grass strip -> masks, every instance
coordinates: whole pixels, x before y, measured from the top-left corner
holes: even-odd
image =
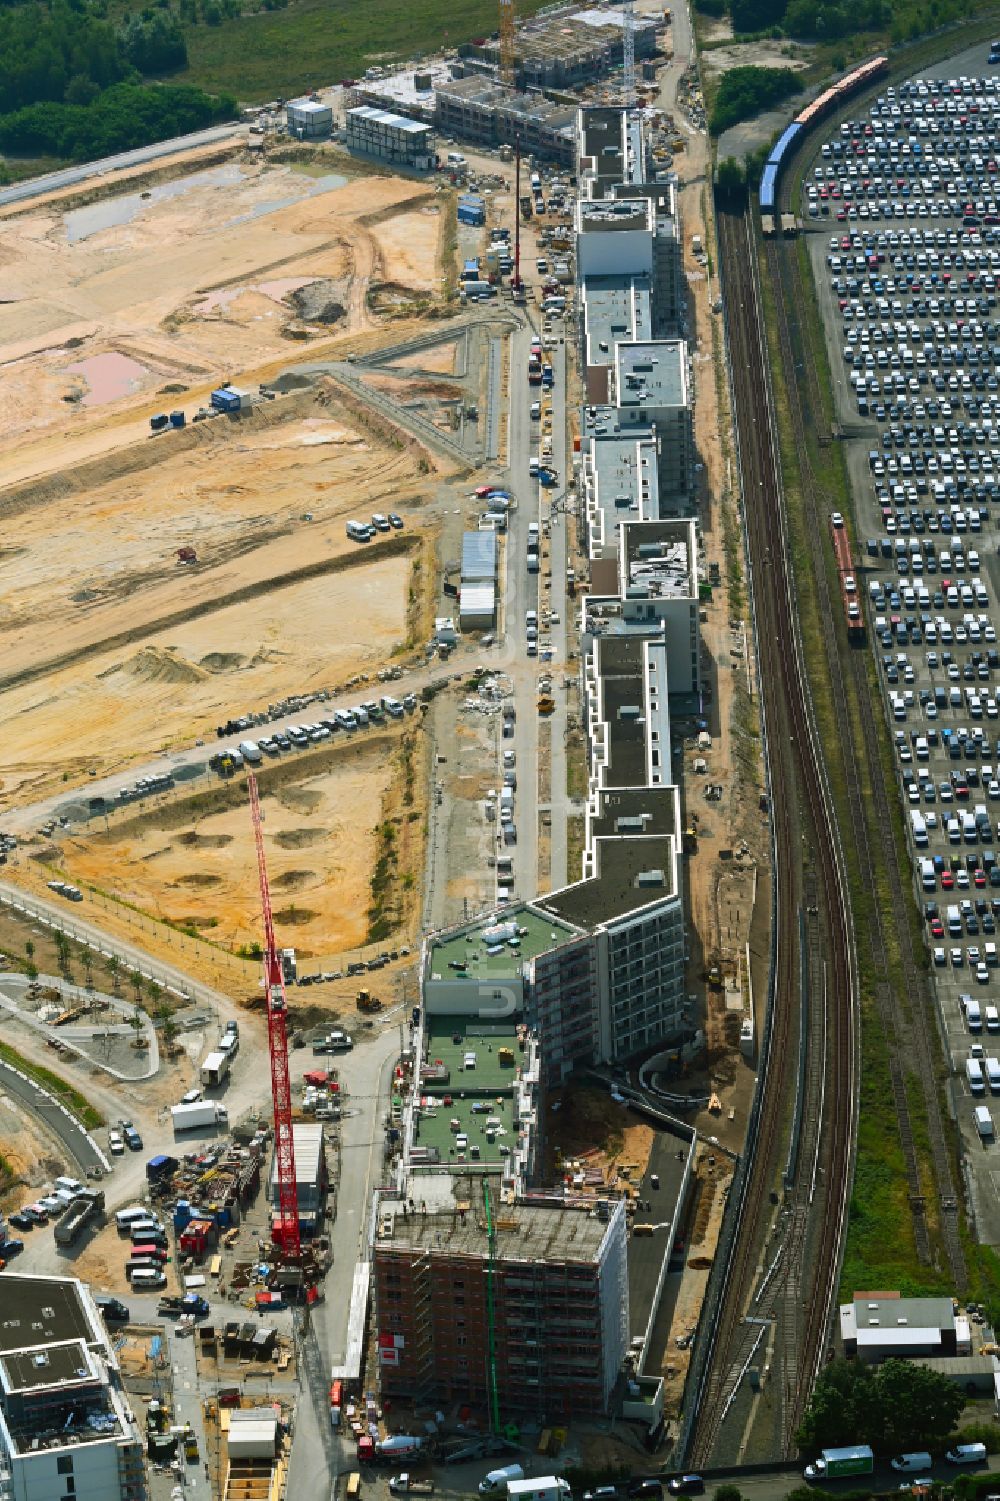
[[[104,1125],[104,1116],[74,1087],[47,1068],[28,1059],[8,1044],[0,1042],[0,1059],[22,1072],[48,1091],[74,1114],[88,1131]]]

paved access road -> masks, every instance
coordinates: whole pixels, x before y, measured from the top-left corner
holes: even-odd
[[[240,131],[241,125],[234,123],[213,127],[187,136],[156,143],[126,153],[64,169],[3,189],[0,193],[0,207],[30,200],[56,190],[74,186],[114,171],[139,166],[166,156],[228,139]]]

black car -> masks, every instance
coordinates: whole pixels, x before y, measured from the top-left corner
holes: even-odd
[[[0,1258],[7,1259],[22,1252],[24,1248],[24,1242],[16,1237],[5,1241],[0,1247]]]
[[[389,512],[387,518],[392,528],[397,529],[402,529],[404,525],[403,519],[396,513]]]
[[[36,1222],[33,1218],[22,1212],[17,1212],[9,1215],[9,1223],[19,1230],[25,1231],[29,1231],[33,1229]]]
[[[702,1494],[704,1490],[704,1482],[701,1475],[690,1473],[674,1477],[668,1483],[668,1488],[671,1494],[677,1495],[692,1494]]]
[[[628,1497],[633,1498],[662,1498],[662,1481],[656,1477],[635,1477],[628,1483]]]

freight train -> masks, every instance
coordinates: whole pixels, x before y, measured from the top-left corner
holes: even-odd
[[[879,56],[867,62],[821,94],[802,110],[782,133],[772,150],[763,169],[759,191],[759,203],[764,233],[774,233],[779,181],[784,165],[793,153],[804,133],[838,107],[857,91],[888,73],[889,63],[887,56]]]
[[[864,624],[861,610],[857,580],[848,537],[844,526],[843,517],[838,513],[834,513],[831,522],[831,532],[849,641],[862,641],[864,634]]]

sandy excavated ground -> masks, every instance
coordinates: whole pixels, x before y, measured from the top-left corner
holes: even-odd
[[[405,639],[407,591],[413,553],[382,556],[348,542],[343,522],[352,514],[399,507],[412,529],[419,521],[420,486],[414,458],[361,436],[309,395],[282,399],[267,409],[265,425],[206,423],[152,466],[92,486],[62,486],[68,492],[21,512],[4,533],[11,546],[0,552],[0,688],[5,733],[0,758],[0,803],[42,795],[68,770],[74,780],[92,766],[102,771],[214,732],[218,719],[277,700],[290,691],[336,685],[361,667],[384,661]],[[189,544],[198,552],[196,567],[178,565],[176,549]],[[303,581],[296,571],[321,564],[332,570]]]
[[[396,768],[389,751],[397,736],[385,733],[368,742],[334,747],[315,766],[288,762],[261,775],[261,787],[274,918],[283,940],[305,953],[347,952],[364,941],[370,874],[381,803]],[[203,797],[168,805],[86,840],[66,839],[60,860],[76,879],[92,882],[163,920],[199,927],[214,944],[233,948],[259,940],[260,912],[253,833],[241,785],[214,789]]]
[[[0,311],[0,482],[6,478],[1,456],[24,443],[25,434],[57,423],[64,440],[105,421],[109,413],[171,385],[176,406],[184,389],[238,374],[289,346],[282,330],[297,314],[288,298],[302,285],[322,279],[344,311],[337,332],[366,325],[365,291],[370,280],[386,280],[422,291],[432,286],[440,219],[435,192],[396,178],[315,178],[288,165],[264,167],[234,160],[149,188],[150,196],[124,195],[74,209],[56,203],[0,218],[0,256],[5,291]]]

